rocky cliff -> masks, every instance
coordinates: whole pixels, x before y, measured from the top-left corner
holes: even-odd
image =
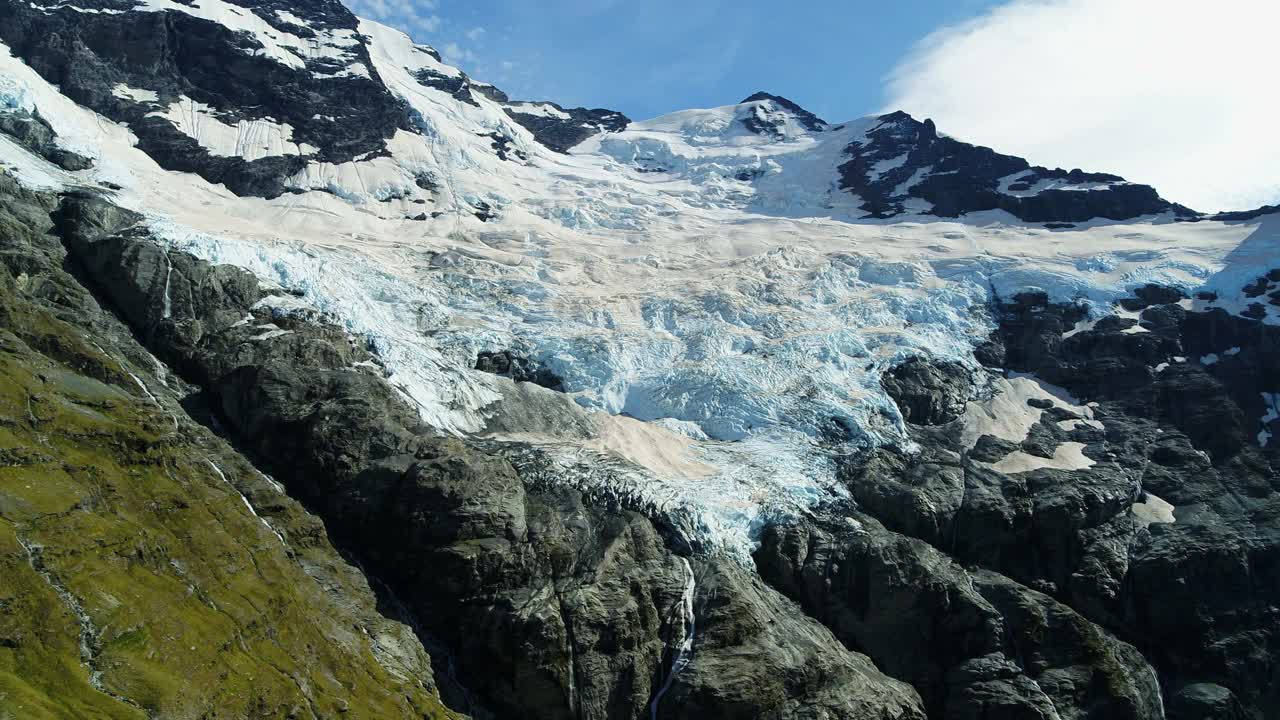
[[[192,388],[153,357],[122,322],[75,278],[76,264],[53,231],[58,197],[24,191],[8,175],[0,175],[0,367],[0,573],[0,718],[287,717],[453,717],[436,696],[429,657],[409,626],[384,614],[365,576],[334,550],[324,525],[218,434],[191,416]]]
[[[635,123],[615,112],[517,100],[445,63],[436,51],[331,2],[74,0],[50,6],[0,2],[0,718],[723,718],[927,720],[1268,720],[1279,717],[1280,537],[1280,225],[1272,208],[1207,218],[1111,174],[1047,168],[952,138],[902,113],[832,124],[774,93]]]

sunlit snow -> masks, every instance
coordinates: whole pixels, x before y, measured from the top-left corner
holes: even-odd
[[[754,104],[675,113],[587,141],[568,155],[548,151],[487,97],[468,105],[414,80],[414,70],[455,73],[397,31],[366,21],[359,27],[378,75],[412,110],[415,128],[388,141],[389,154],[338,165],[314,162],[289,182],[299,191],[271,200],[238,197],[191,174],[166,173],[138,149],[129,130],[75,105],[0,46],[0,107],[38,107],[67,146],[95,158],[93,170],[65,174],[0,137],[0,156],[24,181],[35,185],[111,183],[122,187],[115,200],[144,213],[154,232],[172,246],[216,262],[234,263],[302,296],[303,302],[371,341],[394,384],[444,433],[483,434],[506,382],[472,369],[479,351],[514,350],[561,375],[570,398],[590,413],[631,418],[594,424],[594,439],[542,438],[561,482],[604,485],[681,516],[698,540],[744,558],[765,518],[804,511],[839,494],[831,450],[904,442],[903,418],[880,386],[880,374],[908,357],[928,355],[974,365],[972,349],[992,329],[987,300],[1034,287],[1058,301],[1079,301],[1100,315],[1135,286],[1154,282],[1192,289],[1217,282],[1225,266],[1242,277],[1257,270],[1229,265],[1258,223],[1175,223],[1166,218],[1087,223],[1066,232],[1025,225],[998,211],[945,222],[925,215],[875,222],[858,220],[860,200],[834,186],[844,147],[876,124],[871,118],[815,132],[782,117],[778,137],[753,134],[740,123]],[[188,5],[150,0],[147,5],[211,17],[261,37],[260,19],[208,0]],[[195,135],[211,146],[248,157],[287,150],[287,127],[274,128],[265,145],[213,138],[195,119]],[[301,67],[291,40],[273,29],[262,45],[283,64]],[[492,148],[495,132],[524,155],[502,161]],[[1058,467],[1082,467],[1074,449],[1065,446]],[[481,202],[496,214],[487,224],[473,215]],[[144,100],[144,91],[121,87],[118,94]],[[438,186],[433,193],[416,182],[429,175]],[[327,38],[338,49],[348,38]]]

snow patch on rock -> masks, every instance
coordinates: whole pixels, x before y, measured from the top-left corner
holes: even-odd
[[[288,124],[279,124],[269,119],[239,120],[233,125],[223,121],[211,107],[184,97],[173,103],[163,112],[152,112],[147,117],[161,117],[170,121],[176,129],[194,140],[213,155],[224,157],[240,157],[248,161],[269,157],[292,155],[311,155],[319,152],[317,147],[293,142],[293,128]]]
[[[1260,421],[1263,427],[1257,436],[1259,445],[1265,448],[1273,437],[1273,433],[1269,429],[1270,424],[1277,420],[1280,420],[1280,393],[1262,393],[1265,408],[1265,412]]]
[[[291,181],[298,192],[271,199],[238,197],[193,175],[165,172],[135,146],[129,130],[78,107],[5,52],[0,52],[0,82],[11,81],[8,95],[41,110],[64,142],[91,149],[97,163],[80,177],[64,173],[0,137],[0,154],[26,184],[117,184],[116,202],[147,214],[147,224],[170,245],[206,260],[237,265],[298,295],[272,298],[273,310],[322,312],[373,346],[389,378],[430,424],[449,434],[482,433],[501,395],[498,378],[473,370],[478,352],[514,350],[562,378],[567,398],[600,419],[592,438],[547,438],[541,448],[555,465],[549,480],[639,501],[664,512],[697,541],[746,559],[762,525],[842,496],[831,451],[905,443],[905,424],[879,382],[882,372],[917,354],[976,366],[971,349],[992,330],[987,301],[1038,288],[1054,302],[1083,301],[1101,313],[1133,288],[1151,282],[1193,290],[1221,274],[1259,223],[1083,223],[1071,231],[1049,232],[995,211],[952,222],[920,217],[857,222],[859,200],[833,187],[844,148],[875,124],[874,118],[816,132],[797,127],[772,137],[747,130],[741,106],[679,113],[588,140],[565,156],[547,151],[499,105],[478,93],[471,104],[417,82],[412,73],[425,68],[455,78],[457,72],[389,27],[362,21],[373,69],[410,110],[414,126],[390,139],[386,155],[335,165],[314,161]],[[1005,414],[986,408],[989,432],[1020,441],[1040,415],[1024,399],[1049,395],[1087,420],[1091,415],[1031,378],[1013,377],[995,403],[1023,402]],[[202,112],[184,121],[176,117],[210,146],[239,152],[241,127]],[[233,29],[260,21],[219,2],[148,0],[148,7],[230,15]],[[286,127],[276,126],[249,153],[286,150]],[[1066,469],[1088,460],[1066,444],[1053,462]],[[304,62],[276,30],[283,63]],[[495,133],[513,149],[505,160],[494,150]],[[478,202],[495,211],[480,219]]]
[[[1144,492],[1141,501],[1133,504],[1131,508],[1132,513],[1138,521],[1145,526],[1153,524],[1172,524],[1176,522],[1175,511],[1176,507],[1161,498],[1148,492]]]

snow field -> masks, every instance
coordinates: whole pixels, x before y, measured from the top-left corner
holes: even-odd
[[[94,169],[72,176],[0,138],[0,156],[24,182],[42,187],[105,182],[121,186],[115,201],[144,213],[153,232],[175,249],[249,269],[264,281],[300,293],[303,303],[371,341],[394,384],[436,429],[462,435],[481,435],[503,397],[500,380],[472,369],[479,351],[515,350],[560,375],[568,395],[591,419],[589,436],[522,438],[540,448],[562,482],[641,500],[678,519],[697,542],[746,560],[762,524],[842,496],[831,453],[906,441],[902,416],[880,385],[881,373],[915,354],[973,364],[972,348],[993,329],[986,303],[1028,289],[1043,289],[1053,301],[1083,302],[1099,317],[1134,287],[1153,282],[1187,288],[1222,288],[1224,304],[1274,256],[1253,246],[1278,234],[1273,221],[1174,223],[1165,218],[1086,223],[1071,231],[1050,231],[993,211],[950,222],[926,216],[856,222],[858,200],[833,185],[843,147],[876,124],[868,118],[816,133],[783,116],[778,138],[751,134],[740,121],[763,111],[759,103],[677,113],[590,140],[566,157],[544,149],[496,104],[478,95],[473,106],[413,79],[415,70],[457,74],[398,32],[365,20],[359,28],[379,77],[413,109],[416,128],[388,140],[389,157],[363,158],[337,166],[315,162],[289,182],[303,192],[271,200],[238,197],[193,175],[166,173],[137,148],[128,130],[73,104],[6,51],[0,49],[0,107],[39,107],[69,149],[82,148],[97,161]],[[1024,399],[1054,394],[1030,378],[1011,378],[986,406],[970,408],[965,431],[969,443],[986,431],[1019,442],[1040,415]],[[209,148],[240,155],[288,151],[291,128],[271,124],[251,130],[172,107],[163,110]],[[224,3],[199,0],[193,5],[147,0],[148,8],[197,13],[254,33],[261,19]],[[1039,467],[1080,468],[1090,461],[1066,443],[1053,460],[1012,458],[1007,473]],[[272,57],[291,67],[303,62],[287,35],[273,29]],[[525,154],[527,161],[499,160],[491,146],[496,132]],[[485,224],[472,215],[478,202],[492,207],[498,216]],[[117,87],[117,94],[148,103],[146,91]],[[438,182],[434,191],[415,182],[426,173]],[[422,222],[404,218],[422,212],[442,214]]]

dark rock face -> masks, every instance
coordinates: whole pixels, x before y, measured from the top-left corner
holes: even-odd
[[[299,58],[306,67],[291,68],[265,55],[257,38],[179,11],[135,11],[130,4],[101,0],[78,0],[51,8],[36,8],[25,2],[0,1],[0,39],[20,58],[71,99],[114,120],[127,123],[139,137],[139,147],[166,169],[196,173],[213,183],[223,183],[236,194],[275,197],[285,192],[284,181],[308,162],[298,155],[249,160],[214,156],[164,118],[146,116],[185,97],[208,106],[225,122],[266,119],[293,127],[293,141],[320,149],[310,159],[341,164],[363,154],[381,151],[396,129],[409,127],[405,109],[375,75],[365,45],[356,43],[345,58]],[[305,36],[320,30],[356,30],[358,21],[337,0],[310,0],[295,4],[264,0],[243,0],[240,5],[280,30]],[[139,103],[113,94],[118,84],[157,93],[158,103]],[[306,21],[308,28],[281,21],[275,11],[284,10]],[[369,76],[335,73],[353,63],[362,63]]]
[[[469,77],[464,73],[452,76],[427,69],[420,69],[414,75],[415,79],[424,86],[439,90],[462,102],[478,107],[479,104],[472,95],[472,84]]]
[[[478,353],[475,369],[510,378],[518,382],[530,382],[554,390],[562,390],[564,380],[547,368],[539,366],[525,357],[510,351],[487,352]]]
[[[557,152],[565,153],[589,138],[602,133],[624,131],[632,121],[621,113],[607,109],[565,108],[555,103],[543,101],[539,102],[511,102],[504,104],[504,109],[515,121],[530,131],[539,142]]]
[[[935,363],[915,356],[883,375],[882,383],[889,395],[894,399],[907,422],[920,425],[939,425],[954,421],[964,410],[966,402],[970,399],[972,382],[969,371],[959,363]]]
[[[1249,716],[1231,691],[1221,686],[1209,683],[1198,683],[1182,688],[1173,698],[1168,709],[1170,720],[1245,720]]]
[[[472,213],[476,218],[482,222],[487,222],[491,219],[497,217],[497,212],[490,204],[482,200],[471,200]]]
[[[11,137],[19,143],[41,157],[65,170],[78,171],[91,168],[93,164],[91,159],[58,147],[56,140],[57,135],[45,119],[40,116],[38,112],[16,111],[14,112],[0,112],[0,132]]]
[[[589,138],[602,133],[626,130],[631,120],[621,113],[606,109],[566,108],[549,101],[515,101],[495,86],[477,81],[462,72],[452,76],[425,69],[415,73],[415,79],[424,86],[435,88],[462,102],[479,107],[477,96],[482,96],[501,105],[508,116],[532,133],[538,142],[556,152],[565,153]],[[506,160],[507,148],[494,145],[500,156]],[[440,56],[433,50],[425,49],[438,60]]]
[[[497,132],[482,136],[487,137],[491,140],[491,146],[497,156],[503,160],[511,160],[514,158],[519,161],[526,161],[528,158],[524,152],[516,148],[513,144],[512,139],[509,135]],[[480,218],[485,221],[488,218]]]
[[[845,151],[850,159],[839,167],[841,188],[862,197],[869,218],[889,218],[907,212],[906,202],[914,198],[932,203],[929,214],[945,217],[958,217],[971,212],[1002,209],[1027,222],[1074,223],[1097,218],[1124,220],[1144,215],[1171,212],[1191,218],[1194,212],[1163,200],[1151,187],[1126,183],[1118,176],[1030,166],[1027,161],[939,135],[932,120],[919,121],[901,111],[880,117],[880,123],[867,134],[868,141],[851,143]],[[1085,189],[1064,189],[1050,186],[1028,194],[1041,181],[1056,181]],[[1000,185],[1007,178],[1007,188]]]
[[[848,645],[866,650],[891,675],[910,681],[921,693],[933,717],[986,718],[1050,718],[1069,708],[1091,707],[1098,717],[1158,717],[1159,689],[1150,668],[1134,648],[1115,639],[1061,603],[992,572],[966,570],[926,543],[888,531],[872,518],[855,513],[856,526],[842,520],[794,528],[770,528],[756,557],[761,574],[825,622]]]
[[[602,133],[623,131],[631,121],[621,113],[605,109],[565,108],[550,101],[514,101],[503,91],[492,85],[476,81],[463,72],[453,76],[423,68],[415,73],[415,79],[422,85],[439,90],[464,103],[479,107],[478,95],[500,104],[508,116],[532,133],[538,142],[556,152],[565,153],[589,138]],[[524,153],[512,150],[509,138],[494,132],[494,150],[504,160],[514,157],[527,161]],[[439,60],[439,54],[429,48],[421,48]]]
[[[827,129],[828,123],[787,98],[764,92],[757,92],[741,101],[740,104],[763,102],[768,104],[768,108],[757,108],[757,112],[743,119],[744,125],[753,132],[764,135],[778,135],[780,118],[776,116],[782,113],[793,118],[809,131],[819,132]]]
[[[550,101],[512,101],[506,93],[492,85],[478,82],[461,72],[454,76],[423,69],[414,74],[421,85],[437,89],[462,102],[478,107],[477,94],[500,104],[508,116],[532,133],[537,141],[556,152],[565,153],[589,138],[602,133],[625,131],[631,120],[621,113],[605,109],[565,108]],[[494,145],[501,158],[506,159],[507,147]]]
[[[1272,677],[1280,644],[1274,595],[1280,588],[1280,519],[1274,511],[1280,492],[1275,446],[1260,444],[1267,409],[1262,398],[1280,383],[1280,328],[1218,309],[1200,313],[1182,308],[1178,291],[1149,285],[1119,304],[1141,313],[1138,320],[1111,317],[1064,337],[1084,316],[1078,305],[1052,305],[1042,294],[1024,294],[997,307],[999,329],[980,356],[1009,370],[1028,373],[1070,391],[1081,403],[1092,402],[1090,423],[1063,407],[1032,404],[1041,414],[1020,443],[986,435],[968,449],[956,441],[962,422],[911,428],[919,453],[882,449],[850,463],[844,477],[859,508],[884,524],[859,518],[865,534],[902,533],[965,563],[971,584],[1004,621],[1003,639],[1029,632],[1027,608],[1051,603],[1063,606],[1060,638],[1045,635],[1042,620],[1034,624],[1043,652],[1074,668],[1084,656],[1096,668],[1127,668],[1128,682],[1141,683],[1145,656],[1170,697],[1170,717],[1275,717],[1280,701]],[[893,650],[877,652],[868,620],[867,572],[847,569],[861,538],[794,541],[787,530],[770,535],[757,558],[767,578],[782,577],[779,586],[822,617],[843,617],[851,598],[832,595],[842,585],[816,569],[837,566],[859,581],[857,613],[841,639],[869,653],[889,674],[912,681],[930,703],[946,703],[948,717],[971,716],[950,704],[972,697],[1019,718],[1014,699],[985,689],[944,688],[937,676],[973,679],[964,672],[897,664]],[[993,465],[1016,452],[1049,459],[1067,442],[1078,443],[1091,466],[1070,470],[998,471]],[[1151,715],[1125,692],[1097,695],[1098,690],[1071,680],[1073,702],[1108,702],[1106,717]],[[928,584],[947,576],[935,567],[904,575],[900,599],[887,600],[895,609],[921,602]],[[959,650],[973,644],[950,628],[953,635],[928,638],[934,659],[968,665]],[[1024,663],[1027,648],[1003,649],[1023,674],[1045,665]],[[1100,655],[1090,648],[1109,635],[1130,649]],[[1150,505],[1160,500],[1173,506],[1168,518],[1153,517]],[[858,555],[884,563],[885,549]],[[1018,685],[1008,677],[1001,679],[1002,693]],[[812,564],[812,579],[799,569]]]
[[[1186,297],[1185,293],[1177,289],[1148,284],[1133,290],[1134,297],[1121,299],[1119,303],[1125,310],[1134,311],[1144,310],[1153,306],[1170,306],[1169,312],[1175,312],[1182,309],[1174,305]]]
[[[306,720],[339,717],[457,718],[436,697],[428,655],[409,626],[390,618],[369,587],[368,579],[335,550],[321,521],[281,491],[232,446],[195,420],[189,385],[150,355],[128,326],[82,284],[49,216],[59,197],[21,189],[10,175],[0,172],[0,460],[5,478],[0,487],[0,648],[6,667],[0,686],[0,715],[13,718],[290,717]],[[100,218],[127,224],[130,214],[102,212]]]
[[[844,649],[827,628],[808,616],[766,584],[735,565],[713,562],[698,567],[696,600],[700,642],[695,646],[696,661],[679,675],[657,709],[657,717],[686,720],[714,717],[739,720],[770,717],[816,720],[823,718],[866,718],[876,720],[922,720],[926,717],[916,691],[904,683],[892,681],[862,656]]]
[[[471,82],[473,91],[497,103],[505,103],[510,101],[509,96],[503,91],[493,85],[473,80]],[[436,60],[440,59],[438,53],[435,53]]]
[[[351,369],[376,361],[364,347],[322,319],[251,309],[266,293],[249,273],[162,249],[136,225],[136,217],[92,196],[66,196],[54,215],[57,230],[78,267],[156,353],[199,388],[220,423],[325,519],[329,532],[389,589],[456,675],[439,677],[443,695],[480,717],[595,718],[775,717],[785,719],[847,717],[924,720],[919,697],[910,686],[881,674],[865,657],[849,651],[826,629],[758,579],[718,560],[686,561],[672,553],[651,521],[610,501],[523,477],[505,457],[461,440],[437,438],[376,371]],[[685,633],[693,634],[692,665],[674,663]],[[511,369],[515,357],[493,355],[486,362]],[[262,338],[264,326],[282,331]]]
[[[1019,449],[1020,444],[991,435],[982,435],[974,446],[969,452],[969,456],[981,462],[995,463]]]
[[[1280,205],[1270,205],[1250,210],[1244,211],[1222,212],[1211,216],[1210,219],[1224,222],[1253,220],[1266,215],[1280,213]]]

